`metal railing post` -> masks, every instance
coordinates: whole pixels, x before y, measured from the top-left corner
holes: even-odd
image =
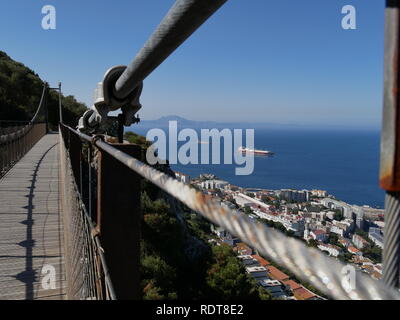
[[[99,149],[97,189],[97,229],[100,235],[111,279],[118,299],[128,300],[141,298],[140,285],[140,274],[139,270],[140,262],[140,232],[141,210],[140,200],[141,190],[141,177],[123,164],[107,153]],[[135,145],[113,144],[113,147],[134,157],[140,158],[141,154],[141,148]]]
[[[58,87],[59,95],[59,118],[61,123],[63,123],[62,106],[62,97],[61,86],[61,82],[59,82],[59,89]]]
[[[387,0],[385,32],[385,55],[384,78],[384,98],[383,117],[381,139],[381,154],[380,185],[386,191],[385,210],[384,248],[383,255],[383,280],[388,286],[395,287],[399,287],[400,269],[400,106],[399,83],[400,79],[399,68],[400,61],[399,56],[400,43],[399,22],[400,20],[399,1]]]

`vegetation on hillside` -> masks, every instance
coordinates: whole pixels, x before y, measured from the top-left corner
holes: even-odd
[[[42,93],[44,81],[32,70],[27,67],[23,64],[12,59],[4,52],[0,51],[0,120],[20,120],[27,121],[31,120],[36,111],[39,104]],[[83,103],[79,103],[73,96],[62,96],[63,114],[63,119],[66,124],[73,126],[77,124],[79,118],[87,108]],[[51,89],[48,99],[48,117],[50,125],[50,129],[56,129],[59,118],[59,111],[58,92]]]
[[[380,247],[376,246],[374,242],[369,238],[368,233],[361,229],[356,229],[356,234],[360,236],[364,239],[368,241],[369,245],[368,245],[361,250],[363,252],[363,256],[368,258],[372,260],[375,263],[381,263],[382,261],[382,250]]]
[[[246,299],[259,300],[271,299],[271,295],[258,286],[255,281],[247,275],[243,266],[229,246],[223,245],[213,245],[208,242],[211,232],[210,223],[199,215],[149,182],[143,180],[143,190],[141,199],[143,216],[142,225],[141,258],[141,268],[143,299],[150,300],[171,299],[207,299],[211,298],[224,300],[237,299]],[[123,136],[127,141],[140,145],[145,150],[149,145],[145,138],[132,132],[128,132]],[[168,164],[156,167],[172,177],[173,173]]]

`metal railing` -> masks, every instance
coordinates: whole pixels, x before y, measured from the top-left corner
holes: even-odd
[[[92,186],[95,181],[95,177],[92,182],[92,155],[89,147],[85,158],[83,154],[82,144],[71,135],[71,132],[61,125],[59,140],[60,152],[61,204],[63,214],[65,235],[64,240],[66,252],[66,261],[67,295],[69,299],[78,300],[112,300],[116,299],[113,287],[109,275],[102,246],[92,218]],[[85,184],[88,188],[85,193],[82,189],[82,185],[83,176],[87,177],[87,183]],[[78,163],[70,160],[79,157],[79,167],[73,165]],[[85,165],[85,173],[83,165]]]
[[[46,96],[48,88],[47,84],[44,84],[43,90],[39,105],[31,121],[0,121],[0,178],[17,162],[47,133],[47,123],[44,115],[46,114]]]

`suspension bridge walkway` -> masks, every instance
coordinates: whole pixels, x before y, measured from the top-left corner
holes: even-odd
[[[354,269],[355,285],[350,285],[346,278],[346,264],[330,257],[294,238],[287,237],[282,233],[255,221],[241,212],[223,207],[218,199],[212,199],[151,166],[146,164],[141,147],[123,142],[123,128],[138,121],[136,114],[141,107],[139,100],[143,86],[143,80],[154,70],[199,27],[228,0],[177,0],[160,24],[129,66],[119,66],[109,69],[95,91],[95,104],[80,119],[76,129],[63,122],[61,89],[59,85],[59,114],[58,133],[49,132],[47,97],[51,88],[45,83],[37,111],[30,121],[0,128],[0,299],[71,299],[90,300],[141,299],[140,260],[141,218],[142,209],[140,199],[144,178],[214,224],[220,226],[259,252],[334,299],[400,299],[400,146],[399,87],[400,9],[400,1],[388,1],[386,12],[385,77],[385,95],[382,137],[381,166],[381,187],[386,190],[385,233],[383,260],[383,281],[377,281]],[[115,125],[114,136],[118,143],[108,141],[106,125],[112,121]],[[122,110],[118,117],[110,117],[108,112]]]
[[[66,297],[65,289],[66,281],[65,277],[63,241],[63,227],[59,201],[59,177],[58,134],[47,134],[40,139],[35,146],[12,167],[0,181],[0,299],[62,299]],[[45,268],[50,265],[55,269],[55,289],[48,288],[42,284],[43,278],[49,272]]]

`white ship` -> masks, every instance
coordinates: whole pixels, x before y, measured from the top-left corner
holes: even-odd
[[[238,150],[239,152],[252,154],[259,155],[273,155],[274,153],[270,151],[266,150],[264,150],[252,149],[243,147],[239,147]]]

